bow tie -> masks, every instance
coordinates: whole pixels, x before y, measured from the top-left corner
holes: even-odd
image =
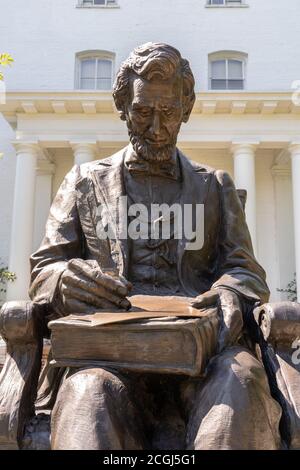
[[[138,159],[131,159],[125,162],[127,168],[130,173],[136,175],[158,176],[163,178],[167,178],[175,180],[179,180],[179,170],[177,164],[173,160],[169,161],[155,162],[149,162],[144,160]]]

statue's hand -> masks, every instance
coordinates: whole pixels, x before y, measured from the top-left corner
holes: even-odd
[[[226,289],[219,288],[217,289],[213,289],[202,294],[195,298],[192,302],[192,306],[198,309],[207,308],[215,306],[218,306],[222,317],[221,320],[221,325],[219,333],[217,352],[220,352],[228,346],[235,344],[238,340],[242,332],[243,324],[242,305],[238,295],[234,292]]]
[[[105,308],[112,309],[118,307],[127,310],[132,306],[126,297],[133,285],[122,277],[113,276],[102,271],[96,261],[92,260],[73,259],[68,262],[67,268],[62,275],[58,287],[58,298],[59,310],[65,314],[70,313],[88,313]]]

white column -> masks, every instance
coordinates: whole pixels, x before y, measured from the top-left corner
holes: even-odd
[[[14,199],[10,248],[9,269],[16,274],[17,278],[13,283],[8,283],[7,294],[7,300],[24,300],[28,299],[28,291],[30,280],[30,269],[29,258],[32,252],[35,201],[36,171],[37,159],[39,151],[38,145],[32,144],[19,143],[15,145],[17,153],[17,162],[15,182]]]
[[[95,144],[89,143],[73,143],[71,144],[74,154],[74,164],[80,165],[94,160],[96,155],[96,148]]]
[[[252,241],[254,252],[257,253],[256,224],[256,190],[255,167],[255,151],[257,146],[256,144],[242,143],[237,143],[232,145],[232,149],[234,161],[234,175],[235,185],[237,189],[243,189],[247,190],[246,214],[246,218]]]
[[[296,143],[289,146],[290,151],[292,166],[292,174],[293,196],[294,222],[294,228],[295,250],[296,271],[297,289],[297,297],[298,303],[300,300],[300,143]],[[289,228],[287,226],[287,231]]]
[[[33,247],[34,252],[40,245],[45,233],[45,227],[47,219],[49,215],[49,210],[51,205],[52,199],[52,186],[53,176],[55,173],[55,165],[47,160],[38,160],[37,165],[36,191],[35,200],[35,207]]]
[[[295,272],[295,255],[294,230],[287,230],[287,227],[293,227],[294,223],[293,212],[288,209],[293,207],[293,200],[291,178],[291,171],[290,167],[284,164],[275,164],[271,170],[274,182],[275,226],[275,238],[276,248],[274,256],[277,266],[276,272],[272,273],[276,280],[276,287],[280,289],[285,289],[292,280]],[[287,294],[276,291],[273,295],[273,300],[278,301],[287,299]]]

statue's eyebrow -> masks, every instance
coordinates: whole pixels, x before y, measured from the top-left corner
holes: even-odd
[[[150,108],[149,106],[139,102],[133,102],[132,104],[132,108],[137,109],[143,109],[147,108],[146,109]]]

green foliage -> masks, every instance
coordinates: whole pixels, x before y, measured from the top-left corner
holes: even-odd
[[[297,301],[297,290],[296,277],[296,273],[294,273],[294,279],[288,283],[285,289],[277,289],[277,291],[287,293],[287,296],[288,300],[293,301]]]
[[[7,282],[12,282],[16,279],[16,275],[13,273],[9,271],[7,267],[0,266],[0,292],[4,292],[6,291],[5,287]]]
[[[14,60],[9,53],[0,53],[0,66],[4,67],[11,66],[14,61]],[[0,74],[0,80],[2,80],[3,82],[4,76],[2,72],[1,71]]]

